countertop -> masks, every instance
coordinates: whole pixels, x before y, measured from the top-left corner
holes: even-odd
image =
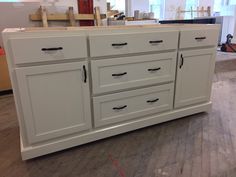
[[[139,28],[147,29],[151,28],[168,29],[181,29],[200,28],[202,29],[207,27],[208,28],[217,28],[220,26],[216,24],[155,24],[153,25],[141,25],[123,26],[101,26],[99,27],[95,26],[87,27],[50,27],[46,28],[42,27],[22,28],[8,28],[3,31],[3,33],[20,32],[34,32],[53,31],[90,31],[109,30],[114,30],[133,29],[141,29]]]

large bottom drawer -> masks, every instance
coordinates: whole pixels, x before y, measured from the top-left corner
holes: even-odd
[[[105,126],[105,125],[118,123],[132,119],[141,117],[147,115],[169,110],[173,109],[173,95],[174,85],[173,83],[167,84],[159,86],[155,86],[147,88],[117,93],[103,96],[93,97],[94,111],[95,127]]]

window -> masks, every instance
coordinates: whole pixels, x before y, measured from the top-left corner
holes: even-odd
[[[221,6],[223,5],[222,0],[214,0],[214,4],[213,11],[216,12],[220,12],[221,10]]]
[[[164,11],[165,7],[164,9],[165,0],[149,0],[149,6],[150,12],[153,12],[154,14],[154,18],[161,19],[165,18],[164,17]]]
[[[236,0],[229,0],[228,4],[231,5],[236,5]]]
[[[185,10],[188,11],[192,10],[190,9],[196,10],[199,5],[199,0],[186,0]],[[190,19],[194,17],[194,12],[192,17],[191,12],[186,12],[185,15],[185,19]]]
[[[111,8],[113,10],[118,10],[120,12],[124,12],[124,14],[126,10],[125,7],[126,9],[125,4],[126,4],[125,0],[107,0],[107,2],[110,2]]]

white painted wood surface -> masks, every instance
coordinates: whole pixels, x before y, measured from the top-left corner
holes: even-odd
[[[74,63],[58,64],[42,66],[37,66],[16,68],[16,74],[24,117],[27,136],[30,143],[34,143],[82,131],[87,130],[91,128],[91,119],[90,98],[89,85],[88,81],[84,84],[83,66],[87,68],[87,62],[76,62]]]
[[[150,87],[148,88],[135,90],[119,93],[96,97],[93,98],[94,102],[94,115],[95,127],[97,127],[116,123],[124,121],[124,122],[132,119],[136,119],[148,115],[172,109],[173,107],[173,99],[174,85],[172,82],[171,84],[167,84],[160,86]]]
[[[98,94],[108,92],[141,86],[145,86],[154,84],[158,84],[173,81],[175,80],[176,60],[177,52],[167,52],[169,53],[155,54],[143,55],[127,57],[109,59],[97,60],[92,60],[91,63],[92,72],[93,92],[94,94]]]
[[[219,38],[217,38],[219,34],[219,30],[217,29],[206,29],[202,28],[204,29],[199,30],[201,29],[193,30],[195,29],[182,30],[180,34],[180,44],[179,48],[188,48],[199,47],[210,46],[214,47],[217,43],[218,42],[217,39]]]
[[[208,101],[210,98],[212,79],[214,69],[215,57],[215,48],[211,49],[205,49],[193,50],[183,51],[179,52],[178,60],[177,73],[176,83],[175,102],[175,108],[186,106],[190,106],[191,105]],[[181,54],[183,58],[181,60]],[[181,66],[182,63],[182,68]]]
[[[69,59],[71,59],[86,58],[88,54],[87,53],[87,45],[86,36],[84,35],[78,35],[74,36],[59,36],[31,37],[22,37],[24,38],[19,37],[13,38],[10,40],[10,44],[14,62],[16,64],[20,64],[37,62],[54,61]],[[49,49],[48,51],[42,51],[45,49]],[[57,49],[59,50],[50,50],[50,49],[54,49],[52,48]]]
[[[177,49],[178,39],[178,32],[176,31],[165,31],[167,32],[163,32],[135,33],[113,34],[109,34],[97,35],[99,34],[92,35],[92,33],[89,37],[90,45],[90,56],[93,57],[116,55],[135,53],[145,52],[158,51],[168,50],[173,49]],[[126,45],[116,46],[112,46],[115,44],[124,44]],[[160,41],[159,43],[157,42]]]
[[[22,159],[28,159],[118,134],[189,115],[210,110],[211,105],[210,96],[216,45],[211,41],[217,41],[218,25],[181,25],[165,26],[159,25],[144,27],[140,26],[109,28],[80,28],[27,31],[19,29],[8,29],[3,32],[4,44],[6,51],[10,74],[13,87],[20,126]],[[57,57],[38,53],[45,45],[50,48],[59,45],[64,45],[65,53]],[[194,34],[207,34],[206,42],[196,43]],[[125,70],[129,73],[122,77],[115,78],[110,75],[119,73]],[[128,104],[123,110],[116,112],[111,108],[123,106]],[[182,53],[184,57],[183,68],[179,68],[181,62],[179,58]],[[112,43],[128,43],[122,47],[112,46]],[[153,69],[158,67],[162,68],[154,72],[147,72],[147,69]],[[86,68],[86,74],[88,81],[84,83],[85,74],[83,70],[84,64]],[[154,103],[147,104],[148,100],[153,101],[158,98]],[[149,41],[163,41],[156,44]],[[40,37],[43,42],[36,43]],[[20,42],[26,46],[20,46]],[[28,47],[32,50],[24,50]],[[206,33],[201,31],[209,31]]]

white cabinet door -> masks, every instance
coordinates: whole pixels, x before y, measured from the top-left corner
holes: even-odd
[[[209,101],[210,99],[212,80],[214,70],[215,62],[215,48],[211,49],[191,50],[179,52],[178,60],[177,73],[176,85],[175,102],[175,108],[177,108],[199,103]]]
[[[91,119],[90,98],[89,83],[86,69],[88,69],[87,62],[78,62],[63,64],[54,64],[50,65],[16,68],[16,73],[23,114],[24,123],[25,121],[26,132],[29,143],[34,143],[78,132],[87,130],[91,128]]]

